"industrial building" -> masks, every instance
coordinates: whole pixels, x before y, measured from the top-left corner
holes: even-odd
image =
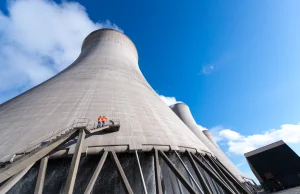
[[[283,190],[294,187],[300,187],[300,157],[283,141],[281,140],[268,145],[244,154],[246,158],[252,171],[255,175],[261,184],[265,191],[274,191]],[[297,188],[298,192],[299,194],[299,188]]]
[[[143,193],[147,194],[180,193],[223,194],[251,194],[256,192],[257,187],[250,181],[236,168],[215,143],[209,132],[202,132],[197,126],[188,107],[184,103],[176,104],[170,108],[163,102],[145,79],[139,68],[137,49],[131,40],[123,33],[110,29],[101,29],[93,32],[86,37],[82,45],[81,54],[70,66],[50,79],[4,103],[0,105],[0,193]],[[105,115],[109,121],[104,127],[97,128],[97,119],[100,115]]]

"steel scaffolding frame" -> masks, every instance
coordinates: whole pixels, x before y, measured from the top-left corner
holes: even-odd
[[[189,181],[171,160],[166,153],[159,149],[155,149],[150,153],[153,153],[154,159],[155,182],[157,194],[163,194],[164,190],[162,185],[162,181],[165,177],[162,176],[161,165],[161,161],[163,161],[181,184],[182,184],[189,193],[214,194],[213,190],[218,193],[222,193],[221,188],[227,193],[232,194],[238,194],[240,193],[251,194],[255,192],[255,187],[248,182],[244,185],[240,182],[215,158],[207,154],[195,153],[186,151],[182,153],[178,153],[177,151],[170,151],[169,154],[174,154],[188,175]],[[113,150],[104,150],[95,170],[84,192],[86,194],[92,193],[95,184],[100,174],[108,155],[110,155],[113,160],[122,183],[125,192],[129,194],[133,194],[133,191],[126,175],[115,151]],[[77,175],[78,167],[81,157],[81,153],[85,137],[85,130],[80,129],[77,134],[78,139],[77,140],[68,175],[64,189],[64,193],[73,193],[74,186]],[[39,159],[40,163],[35,189],[35,194],[39,194],[43,192],[44,183],[49,154]],[[137,163],[144,193],[148,194],[147,188],[143,174],[143,170],[141,166],[138,151],[134,151],[135,159]],[[6,191],[13,187],[18,181],[14,181],[8,188],[6,183],[0,188],[0,192],[5,190]],[[193,169],[189,169],[187,165],[183,160],[181,156],[187,157]],[[18,179],[19,180],[23,177],[30,168],[25,172],[19,174]],[[208,180],[207,174],[215,181],[212,185]],[[193,170],[196,176],[194,177],[191,171]],[[178,183],[180,190],[182,190],[181,185]],[[68,136],[74,138],[73,134]]]

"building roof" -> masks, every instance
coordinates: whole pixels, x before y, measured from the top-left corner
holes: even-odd
[[[245,154],[244,153],[245,157],[249,157],[265,151],[271,149],[282,145],[285,144],[284,141],[281,140],[270,144],[254,150],[246,153]]]

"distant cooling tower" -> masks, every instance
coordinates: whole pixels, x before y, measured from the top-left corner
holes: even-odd
[[[241,181],[244,181],[243,177],[244,177],[240,171],[237,168],[227,157],[220,149],[215,142],[212,137],[210,133],[211,132],[202,132],[202,131],[197,124],[194,119],[191,113],[189,108],[186,104],[182,103],[177,103],[171,107],[172,109],[178,116],[195,134],[211,151],[230,172],[237,178]]]
[[[220,149],[216,142],[215,141],[210,131],[208,130],[204,130],[202,131],[204,134],[208,139],[216,148]]]
[[[222,161],[217,151],[201,132],[205,141],[187,127],[159,97],[150,86],[139,69],[137,51],[131,40],[123,34],[117,31],[109,29],[103,29],[92,32],[83,42],[81,54],[74,63],[52,78],[22,94],[0,105],[0,193],[160,193],[234,193],[254,193],[254,187],[234,178],[231,173],[238,174],[232,166],[228,165],[223,166],[218,160]],[[97,120],[100,115],[105,115],[108,119],[104,126],[98,126]]]

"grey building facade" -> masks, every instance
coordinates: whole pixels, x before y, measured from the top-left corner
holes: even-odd
[[[138,53],[132,41],[125,35],[117,31],[109,29],[101,29],[93,32],[84,40],[81,53],[74,63],[61,72],[50,79],[14,98],[0,105],[0,160],[1,164],[0,175],[0,193],[152,193],[253,193],[256,189],[240,178],[240,172],[225,161],[222,155],[201,132],[201,138],[187,123],[182,121],[159,97],[145,79],[138,66]],[[105,132],[95,130],[96,122],[99,115],[106,115],[110,121]]]

